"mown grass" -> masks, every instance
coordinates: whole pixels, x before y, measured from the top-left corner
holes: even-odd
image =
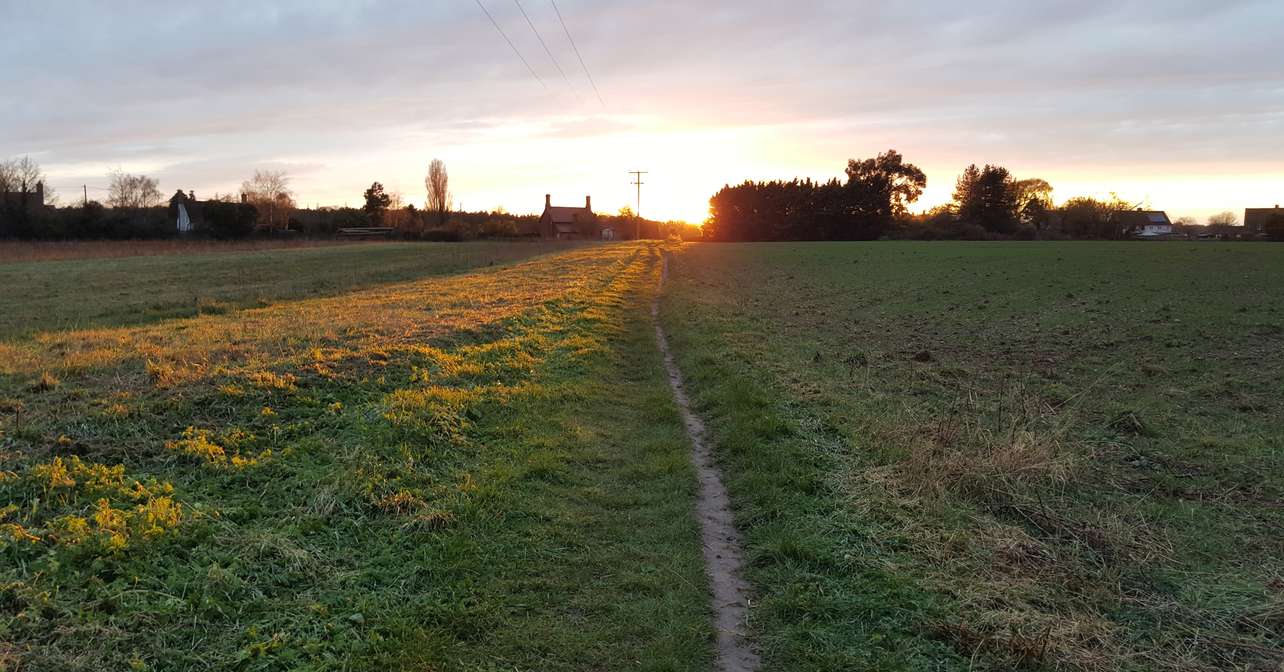
[[[49,333],[4,342],[0,357],[0,670],[297,670],[704,669],[710,661],[709,613],[696,524],[690,514],[694,488],[684,435],[658,364],[646,310],[657,279],[657,250],[644,245],[596,247],[463,275],[391,284],[335,296],[148,324]],[[88,286],[66,301],[92,299]]]
[[[760,594],[754,622],[769,669],[1274,670],[1284,661],[1284,405],[1284,247],[1263,245],[1084,243],[692,245],[675,254],[662,314],[700,410],[709,417],[747,542],[753,582]]]
[[[196,248],[200,253],[153,254],[145,243],[124,242],[91,244],[112,250],[140,248],[145,256],[23,261],[0,261],[0,340],[29,336],[38,332],[142,324],[203,314],[217,314],[289,300],[328,296],[379,285],[515,262],[542,254],[571,249],[566,243],[523,241],[518,242],[434,243],[372,243],[295,247],[287,249],[241,249],[237,243],[209,244]]]

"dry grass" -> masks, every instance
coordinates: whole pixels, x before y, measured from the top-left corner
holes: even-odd
[[[938,497],[950,493],[981,501],[1008,501],[1013,493],[1035,485],[1055,486],[1066,482],[1073,474],[1077,452],[1067,446],[1070,424],[1062,413],[1026,390],[1018,388],[1010,391],[999,403],[997,409],[984,409],[976,396],[967,395],[945,414],[935,418],[917,421],[906,419],[886,426],[883,441],[889,445],[902,446],[909,455],[894,466],[900,481],[916,495]]]
[[[649,332],[624,321],[641,314],[635,292],[653,287],[656,254],[646,245],[616,245],[579,249],[514,265],[236,311],[214,311],[155,324],[53,331],[0,343],[0,552],[22,555],[0,571],[0,610],[10,622],[0,652],[30,670],[127,669],[135,654],[157,669],[455,669],[465,647],[506,668],[538,669],[551,658],[590,663],[552,667],[612,668],[596,659],[634,648],[623,660],[672,659],[665,669],[697,669],[707,658],[706,618],[698,551],[683,489],[691,474],[670,467],[686,454],[665,385],[649,358],[639,358],[654,394],[620,394],[625,406],[609,404],[619,443],[587,438],[603,428],[578,401],[626,383],[612,372],[624,328],[652,348]],[[595,486],[617,458],[633,498],[652,493],[656,505],[607,511],[577,491]],[[676,585],[671,572],[603,579],[621,567],[663,567],[677,557],[685,563]],[[653,644],[635,624],[674,624],[674,644]],[[651,596],[688,589],[682,600],[620,600],[622,582]],[[664,476],[665,487],[638,486],[642,472]],[[562,615],[569,608],[600,616],[593,624]],[[641,537],[664,528],[676,548]],[[583,573],[563,558],[584,548]],[[637,464],[654,454],[666,467]],[[613,560],[615,552],[647,559]]]
[[[298,368],[315,363],[314,349],[327,349],[338,359],[356,358],[359,353],[415,348],[441,334],[481,329],[517,315],[531,305],[560,298],[571,288],[557,282],[568,273],[551,264],[523,264],[495,272],[471,274],[465,281],[441,284],[430,297],[419,293],[417,284],[376,288],[336,297],[250,310],[224,315],[207,315],[150,326],[49,332],[29,341],[0,343],[0,374],[38,378],[45,373],[62,378],[111,370],[115,376],[129,374],[117,368],[134,361],[158,388],[228,375],[245,376],[253,386],[278,383],[270,368],[276,364]],[[593,259],[593,253],[570,253],[568,264]]]
[[[0,263],[147,256],[204,254],[344,245],[375,245],[386,241],[358,241],[335,239],[277,239],[232,241],[192,240],[86,241],[0,241]]]
[[[36,261],[0,263],[0,286],[13,287],[16,291],[0,292],[0,342],[29,337],[45,332],[151,324],[188,317],[226,315],[246,309],[263,308],[278,302],[310,299],[505,265],[549,253],[574,249],[577,245],[550,241],[509,241],[465,243],[374,243],[237,251],[235,244],[193,249],[175,247],[172,251],[192,254],[158,254],[128,258],[83,259],[61,262]],[[132,250],[131,243],[116,243],[112,250]]]
[[[926,583],[959,606],[955,614],[932,624],[932,632],[975,661],[985,660],[985,667],[1092,671],[1116,670],[1131,657],[1131,664],[1173,670],[1174,657],[1129,649],[1123,631],[1107,614],[1121,601],[1120,567],[1167,561],[1173,554],[1171,543],[1136,510],[1077,510],[1069,493],[1094,477],[1089,467],[1094,452],[1074,439],[1075,407],[1051,404],[1024,387],[1015,386],[996,398],[966,392],[939,417],[919,417],[914,410],[883,418],[874,431],[876,444],[899,447],[904,456],[876,469],[852,465],[846,472],[845,488],[862,507],[893,519],[923,559]],[[943,525],[940,521],[957,515],[968,510],[966,525]]]

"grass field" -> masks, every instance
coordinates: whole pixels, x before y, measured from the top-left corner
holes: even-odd
[[[741,529],[753,592],[750,627],[768,670],[1277,670],[1284,661],[1284,329],[1284,247],[1268,245],[1089,243],[630,244],[582,246],[471,243],[370,245],[0,264],[0,309],[0,670],[709,670],[713,661],[710,597],[702,562],[689,443],[667,384],[648,310],[654,297],[697,410],[707,421]],[[668,254],[669,282],[659,289],[663,255]]]
[[[336,238],[281,238],[277,239],[254,239],[230,241],[197,239],[187,240],[176,239],[158,240],[93,240],[29,241],[7,240],[0,241],[0,262],[37,261],[115,258],[144,256],[218,254],[236,252],[281,250],[313,247],[353,246],[355,241]],[[382,240],[367,240],[359,244],[378,245],[387,242]]]
[[[0,340],[50,330],[143,324],[160,320],[219,313],[286,300],[333,295],[362,288],[522,260],[537,255],[572,248],[564,243],[526,242],[482,242],[465,245],[442,243],[368,243],[280,248],[244,248],[239,242],[191,246],[168,246],[157,252],[142,242],[81,244],[102,254],[82,259],[0,262]],[[133,257],[120,257],[118,252],[140,252]],[[20,246],[24,243],[4,243],[0,247]]]
[[[510,265],[352,290],[323,298],[282,301],[177,319],[140,319],[122,304],[107,310],[93,329],[50,331],[0,344],[0,669],[13,670],[463,670],[706,669],[710,660],[710,625],[696,523],[690,514],[694,487],[683,431],[660,368],[647,311],[658,281],[658,250],[643,246],[601,246]],[[540,249],[467,245],[308,250],[225,258],[232,267],[211,290],[245,293],[235,276],[289,278],[285,293],[333,277],[335,264],[414,276],[442,274]],[[143,257],[109,267],[137,289],[170,282],[176,267]],[[56,295],[65,314],[98,300],[99,286],[67,281]],[[70,268],[49,261],[49,273],[85,277],[101,268],[93,262]]]
[[[662,314],[698,405],[717,439],[761,600],[754,617],[768,669],[1277,670],[1284,661],[1284,345],[1284,246],[1104,243],[890,244],[689,245],[673,256]]]

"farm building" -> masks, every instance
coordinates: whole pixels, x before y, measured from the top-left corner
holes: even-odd
[[[1246,232],[1250,234],[1261,234],[1265,232],[1266,225],[1274,218],[1277,217],[1284,219],[1284,210],[1277,203],[1274,208],[1252,208],[1246,209],[1243,222]]]
[[[43,209],[45,205],[45,190],[43,182],[37,182],[33,191],[0,191],[0,206],[13,206],[28,209]]]
[[[592,212],[591,196],[586,196],[584,207],[552,206],[551,195],[546,195],[545,207],[540,219],[539,229],[541,237],[547,239],[565,240],[597,238],[599,236],[597,216]]]
[[[1120,221],[1132,235],[1141,238],[1154,238],[1168,236],[1173,233],[1172,223],[1164,211],[1156,211],[1134,210],[1120,213]]]

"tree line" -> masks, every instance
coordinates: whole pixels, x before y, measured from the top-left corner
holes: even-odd
[[[911,214],[908,207],[921,196],[928,182],[925,173],[893,149],[872,158],[849,160],[843,179],[820,182],[808,179],[753,181],[721,188],[710,200],[710,217],[704,228],[706,239],[721,241],[794,241],[902,239],[1123,239],[1134,235],[1127,213],[1139,207],[1114,195],[1106,199],[1074,197],[1055,207],[1052,184],[1042,178],[1018,178],[1001,165],[968,166],[956,180],[952,202],[919,214]],[[1236,219],[1231,212],[1210,219],[1210,225]]]
[[[111,171],[105,200],[85,200],[59,208],[52,189],[45,188],[45,207],[34,203],[36,185],[48,183],[38,164],[27,157],[0,162],[0,194],[17,195],[0,199],[0,238],[49,239],[128,239],[177,237],[178,205],[183,205],[195,227],[191,235],[224,238],[291,233],[307,235],[332,235],[346,228],[390,227],[399,237],[440,240],[517,236],[535,229],[536,216],[515,216],[503,211],[471,213],[455,212],[446,166],[440,159],[431,160],[424,181],[426,196],[422,210],[404,202],[403,197],[375,181],[364,193],[362,207],[299,208],[288,173],[261,169],[242,183],[236,193],[210,195],[197,200],[195,193],[178,191],[167,200],[157,178],[120,171]]]
[[[846,182],[837,179],[821,182],[807,180],[747,182],[737,186],[726,186],[712,197],[710,206],[711,216],[705,226],[705,236],[711,240],[762,241],[798,240],[867,240],[880,238],[898,219],[906,217],[908,208],[922,193],[927,181],[926,175],[914,165],[907,163],[898,152],[891,150],[872,159],[848,161]]]

